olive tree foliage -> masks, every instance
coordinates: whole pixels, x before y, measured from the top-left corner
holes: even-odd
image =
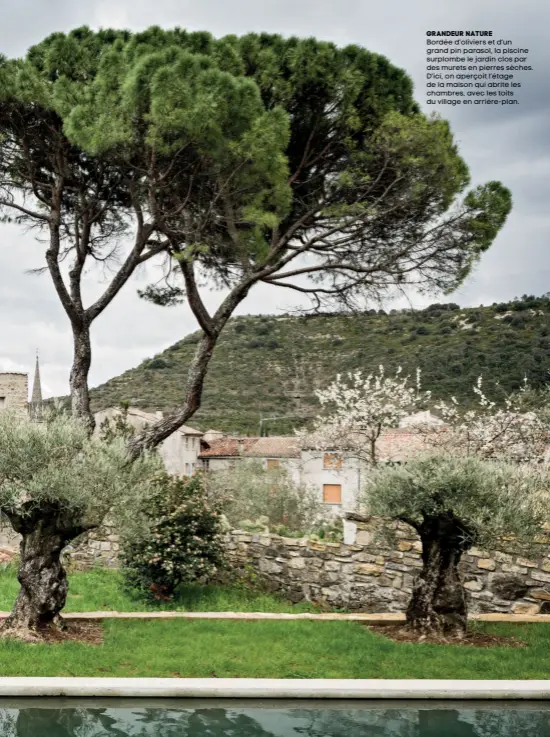
[[[387,429],[398,427],[400,422],[416,409],[424,407],[431,397],[431,391],[422,391],[420,369],[416,373],[416,382],[412,384],[409,376],[402,376],[402,368],[398,367],[393,376],[387,375],[384,366],[380,365],[377,374],[372,373],[365,375],[360,371],[348,374],[345,379],[340,373],[325,389],[315,391],[322,412],[314,419],[309,428],[297,431],[297,436],[302,447],[320,451],[337,450],[344,456],[357,459],[368,466],[375,466],[379,460],[378,440]]]
[[[126,446],[122,440],[114,440],[108,443],[89,437],[87,426],[81,419],[65,414],[44,412],[42,422],[34,422],[4,411],[0,416],[0,510],[10,521],[15,531],[22,535],[18,577],[21,587],[12,612],[3,625],[4,633],[25,633],[30,637],[34,631],[53,622],[64,605],[68,586],[65,572],[60,561],[60,553],[71,540],[100,524],[108,511],[114,508],[119,518],[126,513],[131,503],[146,491],[149,480],[158,470],[160,461],[152,454],[145,454],[133,464],[129,464]]]
[[[303,483],[296,483],[288,469],[283,467],[266,469],[260,460],[252,459],[239,459],[228,468],[207,472],[204,476],[205,488],[210,499],[218,505],[232,527],[239,528],[245,523],[249,525],[262,520],[269,529],[283,528],[291,532],[305,532],[312,531],[316,523],[323,519],[323,506],[314,490]]]
[[[370,514],[387,517],[410,525],[421,537],[423,568],[415,582],[407,613],[407,624],[422,633],[436,632],[461,635],[465,632],[467,621],[467,600],[458,569],[461,556],[473,546],[489,548],[505,539],[506,546],[526,550],[541,533],[542,525],[547,521],[550,480],[547,470],[541,466],[485,460],[473,455],[462,456],[439,451],[421,455],[400,467],[376,467],[369,476],[363,501]]]
[[[312,308],[356,309],[395,290],[414,286],[425,291],[451,291],[459,285],[499,232],[512,205],[509,191],[496,181],[468,190],[469,174],[446,121],[422,115],[413,100],[411,79],[384,58],[353,45],[342,48],[321,41],[260,34],[214,39],[209,34],[153,28],[137,34],[106,30],[95,33],[86,28],[49,37],[20,60],[4,60],[0,69],[0,206],[47,234],[47,265],[76,337],[71,389],[74,410],[90,417],[86,383],[90,363],[89,328],[141,262],[162,255],[166,260],[166,282],[149,285],[141,294],[159,304],[187,303],[202,330],[180,408],[130,441],[132,455],[159,443],[188,420],[198,409],[209,360],[226,322],[257,283],[298,291],[312,300]],[[89,307],[83,307],[80,286],[86,261],[108,258],[111,248],[131,232],[135,243],[101,298]],[[219,307],[210,314],[203,300],[204,283],[224,289]],[[71,261],[67,286],[63,281],[59,263],[66,255]]]

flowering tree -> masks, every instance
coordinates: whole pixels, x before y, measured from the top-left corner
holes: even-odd
[[[336,380],[325,389],[315,392],[323,411],[316,419],[311,429],[297,432],[302,446],[318,450],[334,449],[366,462],[373,466],[378,463],[377,442],[385,429],[395,427],[416,408],[425,404],[431,397],[430,391],[421,392],[420,369],[416,373],[416,385],[410,385],[408,377],[401,377],[402,371],[400,366],[393,377],[387,376],[384,367],[380,364],[378,374],[369,373],[366,377],[359,371],[348,374],[349,383],[343,382],[341,373],[337,375]]]
[[[407,611],[407,625],[421,634],[433,633],[463,636],[467,623],[467,598],[458,569],[461,556],[474,545],[487,546],[497,541],[502,535],[516,537],[507,544],[525,545],[533,540],[547,518],[549,477],[545,468],[528,464],[512,464],[501,461],[489,462],[474,455],[459,456],[440,451],[411,460],[403,467],[377,467],[369,477],[365,502],[370,513],[399,520],[413,527],[421,538],[423,567],[414,585],[413,592]]]
[[[462,408],[454,396],[450,402],[440,401],[435,404],[434,409],[445,422],[445,427],[435,430],[419,423],[414,429],[424,435],[426,440],[432,447],[450,451],[477,455],[483,458],[506,458],[520,461],[537,462],[543,457],[549,442],[549,425],[544,406],[535,407],[531,391],[526,379],[519,392],[505,397],[500,407],[495,401],[488,399],[483,389],[483,380],[480,375],[473,390],[477,398],[477,406],[473,409]]]

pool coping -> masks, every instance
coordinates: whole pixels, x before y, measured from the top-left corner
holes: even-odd
[[[515,681],[511,680],[455,680],[316,679],[192,678],[136,678],[0,677],[0,697],[74,697],[199,698],[282,699],[338,699],[463,700],[550,700],[550,680]]]
[[[69,620],[105,620],[112,619],[133,620],[174,619],[205,620],[260,621],[264,620],[277,621],[307,620],[312,621],[351,621],[362,622],[373,625],[387,625],[405,623],[405,615],[401,613],[284,613],[262,612],[184,612],[172,611],[150,612],[136,612],[101,611],[97,612],[79,612],[63,613],[62,618]],[[471,614],[468,620],[473,621],[508,623],[516,624],[525,623],[550,623],[550,615],[536,614],[538,615],[498,613]],[[0,615],[0,620],[5,619],[10,612],[2,611]]]

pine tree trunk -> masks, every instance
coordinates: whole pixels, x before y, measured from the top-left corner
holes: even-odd
[[[73,416],[80,417],[85,422],[91,435],[95,426],[95,419],[90,407],[90,401],[88,385],[88,378],[92,357],[89,324],[83,323],[78,330],[73,324],[73,341],[74,345],[73,364],[71,369],[70,378],[71,408]]]
[[[436,516],[426,517],[418,529],[422,544],[423,568],[414,584],[413,593],[406,614],[407,626],[420,634],[462,637],[466,634],[468,610],[466,593],[459,573],[458,566],[463,552],[471,546],[470,537],[463,524],[451,512]]]
[[[63,627],[59,614],[65,605],[68,589],[67,576],[61,561],[61,552],[68,543],[83,532],[84,528],[69,524],[62,517],[58,510],[50,508],[37,509],[31,517],[21,517],[11,514],[7,514],[16,532],[22,535],[20,546],[20,560],[17,577],[20,584],[20,590],[10,614],[2,625],[0,632],[1,636],[29,641],[39,640],[47,629]]]

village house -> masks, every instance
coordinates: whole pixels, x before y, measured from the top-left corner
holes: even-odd
[[[297,439],[291,436],[249,437],[234,437],[212,430],[204,434],[198,459],[203,469],[210,472],[230,468],[236,463],[244,459],[259,459],[266,469],[283,467],[287,469],[295,483],[314,489],[320,501],[326,505],[328,516],[343,516],[348,512],[356,510],[368,471],[368,466],[364,461],[329,451],[323,452],[301,448]],[[423,438],[406,427],[386,430],[376,443],[380,461],[404,462],[422,448]]]
[[[199,466],[198,459],[201,448],[202,432],[193,428],[184,425],[163,441],[157,450],[162,459],[167,472],[176,476],[192,476]],[[142,430],[147,426],[152,425],[163,417],[163,413],[159,411],[152,413],[145,412],[135,407],[128,407],[125,421],[138,431]],[[113,407],[94,413],[96,423],[96,433],[100,432],[102,423],[106,420],[112,420],[123,412],[120,407]]]
[[[328,516],[342,516],[357,509],[368,468],[361,460],[329,451],[323,452],[301,448],[295,436],[237,437],[212,429],[204,433],[189,426],[183,426],[161,443],[158,450],[167,472],[177,476],[191,476],[199,469],[210,472],[228,468],[243,459],[254,459],[261,462],[266,469],[284,467],[296,484],[313,489],[324,504]],[[439,419],[427,412],[408,417],[401,423],[401,427],[385,431],[376,443],[380,461],[403,462],[421,449],[422,438],[410,430],[410,425],[419,422],[434,425],[442,424]],[[28,375],[21,373],[0,373],[0,409],[11,409],[38,419],[42,405],[40,370],[37,356],[31,401],[28,403]],[[163,412],[150,413],[130,406],[126,411],[126,422],[139,431],[163,418]],[[112,407],[95,413],[96,433],[100,432],[104,420],[112,420],[123,412],[120,407]]]

